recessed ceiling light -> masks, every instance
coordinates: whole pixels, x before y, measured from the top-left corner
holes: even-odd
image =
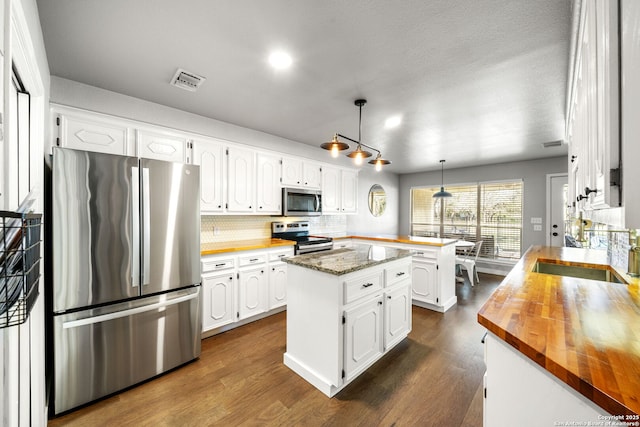
[[[400,125],[402,121],[402,117],[400,116],[393,116],[388,118],[385,122],[385,128],[392,128],[396,127]]]
[[[291,66],[292,62],[291,56],[285,52],[281,51],[277,51],[270,54],[269,59],[269,63],[276,69],[285,69]]]

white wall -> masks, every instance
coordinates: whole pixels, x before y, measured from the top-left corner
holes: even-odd
[[[399,196],[399,176],[391,173],[377,172],[372,168],[367,169],[363,168],[359,173],[358,186],[358,215],[347,215],[347,234],[353,235],[360,234],[398,234]],[[370,212],[368,206],[368,197],[369,189],[375,184],[379,184],[384,188],[387,198],[387,207],[384,213],[379,217],[374,217]]]
[[[4,35],[4,71],[2,75],[3,95],[7,93],[12,62],[16,68],[31,98],[31,135],[29,159],[31,189],[40,188],[33,209],[37,212],[43,212],[43,141],[48,138],[47,129],[44,125],[48,118],[49,72],[36,4],[36,0],[3,0],[0,5],[5,10],[5,19],[2,28]],[[41,279],[39,286],[39,296],[28,318],[24,324],[0,330],[0,419],[3,425],[28,425],[41,426],[46,425],[45,379],[44,368],[45,361],[44,320],[45,315],[44,298],[45,287]],[[10,123],[9,117],[10,111],[7,102],[3,98],[4,110],[3,124]],[[7,159],[3,158],[0,174],[7,170]],[[12,185],[11,176],[4,184]]]
[[[488,181],[495,181],[517,179],[522,179],[524,183],[523,241],[522,248],[524,252],[531,245],[546,245],[546,236],[544,231],[534,231],[530,220],[533,216],[543,218],[542,230],[546,230],[546,175],[554,173],[567,173],[567,161],[566,156],[557,157],[517,162],[506,163],[448,170],[445,167],[444,176],[445,190],[448,185],[465,184]],[[400,232],[407,235],[410,231],[410,191],[412,187],[441,185],[441,172],[439,171],[400,175],[400,208],[399,212]]]

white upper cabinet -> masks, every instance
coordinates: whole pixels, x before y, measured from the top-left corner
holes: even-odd
[[[256,212],[262,214],[281,214],[281,207],[282,195],[280,183],[281,176],[280,157],[263,153],[258,153],[256,157],[257,167],[256,194]]]
[[[357,171],[344,169],[328,166],[322,167],[322,210],[323,214],[346,214],[357,213],[357,190],[358,186]]]
[[[192,139],[193,153],[193,163],[200,166],[200,178],[201,182],[200,191],[200,201],[201,213],[221,213],[224,209],[224,182],[226,181],[223,167],[224,163],[225,149],[224,145],[216,140],[206,139]]]
[[[183,134],[175,134],[157,129],[139,129],[136,131],[137,153],[138,157],[166,161],[184,163],[187,159],[187,136]]]
[[[235,147],[229,147],[227,150],[227,165],[228,175],[227,190],[228,194],[227,211],[237,213],[250,213],[255,211],[255,156],[252,150]]]
[[[286,157],[282,159],[282,186],[287,187],[300,187],[318,189],[321,187],[321,165],[317,163],[301,159],[302,158],[288,158]]]
[[[570,194],[578,209],[591,209],[615,207],[619,206],[620,182],[619,178],[620,156],[619,66],[618,11],[617,1],[607,1],[585,0],[582,6],[576,48],[576,56],[575,67],[571,81],[572,94],[567,131],[569,147]]]
[[[54,112],[54,122],[58,132],[54,131],[54,135],[57,134],[56,145],[63,147],[88,151],[120,155],[135,155],[135,144],[132,137],[133,129],[124,121],[95,113],[85,113],[81,112],[63,113]]]

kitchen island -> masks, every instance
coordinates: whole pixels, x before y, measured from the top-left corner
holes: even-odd
[[[572,248],[533,246],[526,253],[478,313],[478,321],[489,330],[486,338],[485,425],[552,425],[556,422],[606,423],[593,425],[619,425],[605,422],[622,422],[635,423],[640,421],[640,305],[639,280],[607,264],[607,251]],[[579,274],[592,276],[599,272],[602,278],[598,280],[574,277]]]
[[[284,259],[288,264],[287,348],[284,357],[284,364],[328,396],[332,397],[408,335],[411,329],[411,251],[382,246],[370,245],[356,245],[352,247],[296,256]]]

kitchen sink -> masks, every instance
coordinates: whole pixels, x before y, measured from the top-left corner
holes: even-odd
[[[587,267],[583,265],[581,266],[569,265],[552,263],[541,261],[537,261],[534,266],[533,272],[562,276],[579,278],[602,281],[617,283],[627,283],[622,280],[612,271],[601,266]]]

